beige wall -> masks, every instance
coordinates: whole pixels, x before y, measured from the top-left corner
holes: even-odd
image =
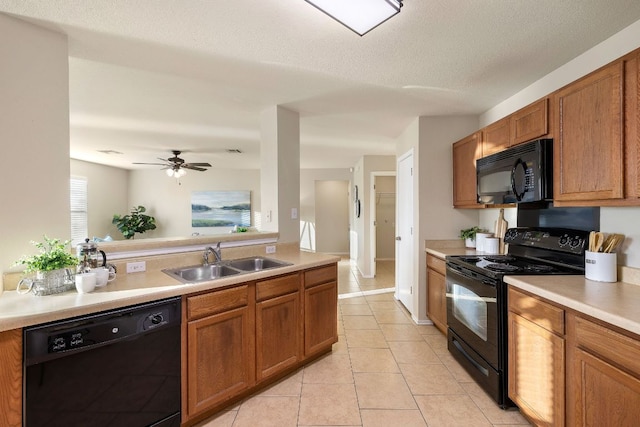
[[[316,234],[316,219],[319,214],[316,208],[316,195],[315,190],[317,181],[332,181],[334,180],[351,181],[351,172],[347,169],[338,168],[340,169],[300,169],[300,247],[304,249],[314,251],[317,249]],[[351,209],[354,204],[350,203],[347,208]],[[348,247],[343,251],[348,253]],[[339,248],[341,254],[344,249]],[[351,216],[346,220],[350,222]],[[329,211],[327,214],[332,215]],[[335,195],[339,198],[341,196]]]
[[[481,117],[480,125],[484,126],[497,120],[577,79],[639,47],[640,47],[640,20],[579,56],[486,112]],[[611,208],[601,208],[601,231],[622,233],[627,236],[618,259],[619,264],[640,268],[640,211],[640,207]],[[492,220],[485,220],[490,225]]]
[[[316,238],[316,251],[319,252],[335,254],[348,254],[349,250],[349,180],[315,180],[315,202]]]
[[[144,233],[143,237],[165,237],[190,236],[194,231],[205,235],[227,233],[231,230],[227,227],[203,228],[191,228],[191,192],[196,191],[214,191],[247,190],[251,191],[252,216],[252,225],[256,225],[255,220],[259,218],[261,202],[260,193],[260,171],[253,169],[219,169],[214,167],[204,172],[190,171],[178,181],[174,178],[170,178],[161,170],[138,170],[130,172],[130,180],[128,206],[144,205],[147,209],[147,213],[155,217],[158,229]]]
[[[5,205],[0,211],[0,273],[8,270],[21,255],[36,252],[29,240],[42,241],[43,234],[64,240],[70,238],[69,189],[69,118],[67,41],[66,36],[0,14],[0,132],[3,162],[0,171],[0,192]]]
[[[128,170],[98,164],[79,160],[71,159],[70,168],[71,176],[83,177],[87,179],[88,203],[88,238],[99,237],[104,238],[107,234],[117,240],[122,239],[122,235],[111,222],[114,214],[121,214],[127,212],[131,207],[128,202]]]

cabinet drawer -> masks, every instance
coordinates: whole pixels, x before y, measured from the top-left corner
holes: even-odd
[[[509,311],[513,312],[547,330],[555,333],[559,335],[564,335],[565,331],[564,310],[542,301],[536,298],[517,291],[510,287],[508,290],[508,297]]]
[[[613,363],[613,364],[640,377],[640,360],[638,356],[640,353],[640,341],[634,339],[582,318],[575,316],[575,330],[576,344],[587,351]]]
[[[257,301],[263,301],[263,300],[295,292],[299,289],[300,281],[300,277],[298,273],[289,275],[263,281],[257,282],[256,287],[256,297]]]
[[[431,254],[427,254],[427,267],[436,271],[444,275],[446,274],[446,264],[445,260],[442,259]]]
[[[305,288],[309,288],[324,283],[337,280],[337,264],[331,264],[333,265],[318,268],[307,271],[305,271],[304,276],[304,280]]]
[[[187,298],[187,314],[188,320],[192,320],[214,314],[248,305],[248,284],[236,287],[212,292],[205,294]]]

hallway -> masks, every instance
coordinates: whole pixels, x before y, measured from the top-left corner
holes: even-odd
[[[338,326],[339,342],[334,345],[333,352],[301,368],[284,379],[201,424],[197,427],[218,427],[271,426],[277,427],[330,426],[344,425],[370,427],[453,427],[530,426],[517,410],[503,411],[482,391],[447,351],[445,337],[434,326],[416,325],[407,312],[393,297],[393,273],[386,265],[378,267],[379,276],[374,279],[363,279],[349,260],[339,262],[339,297]]]

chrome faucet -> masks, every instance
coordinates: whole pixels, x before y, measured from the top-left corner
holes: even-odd
[[[220,247],[220,242],[218,242],[215,248],[211,246],[206,247],[203,256],[203,265],[209,265],[209,253],[213,253],[213,254],[215,258],[216,262],[221,262],[222,258]]]

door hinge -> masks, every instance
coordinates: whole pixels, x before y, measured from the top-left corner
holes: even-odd
[[[410,294],[413,295],[413,288],[411,285],[410,290]]]
[[[410,234],[413,235],[413,227],[410,227]]]

